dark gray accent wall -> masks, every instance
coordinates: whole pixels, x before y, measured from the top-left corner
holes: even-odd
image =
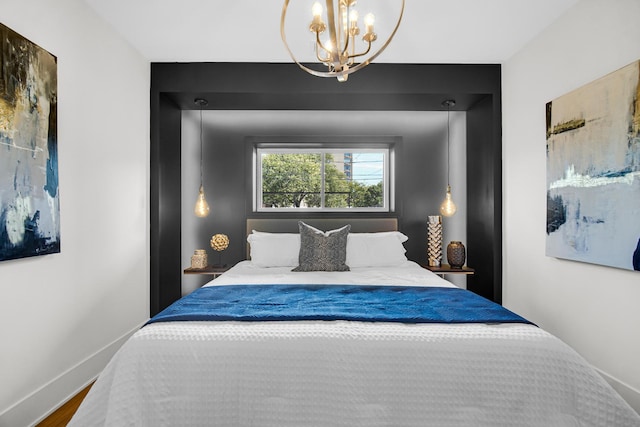
[[[197,194],[199,153],[198,132],[199,115],[196,110],[183,114],[182,189],[182,264],[188,266],[190,256],[196,248],[209,248],[209,236],[216,233],[228,234],[231,243],[219,259],[215,252],[210,251],[211,261],[232,264],[244,258],[246,241],[244,219],[275,214],[267,212],[253,212],[253,148],[260,144],[296,145],[305,144],[329,147],[334,145],[355,147],[372,144],[391,145],[395,168],[390,185],[396,201],[391,213],[326,213],[322,216],[398,216],[400,229],[412,238],[405,244],[409,259],[425,262],[426,256],[426,215],[437,214],[446,186],[446,141],[447,113],[442,111],[248,111],[203,111],[204,168],[203,179],[205,191],[212,213],[206,218],[197,218],[192,214],[193,204]],[[466,240],[466,218],[459,215],[445,221],[445,240]],[[207,278],[188,275],[182,277],[183,294],[206,282]],[[459,175],[459,169],[466,168],[464,159],[452,156],[452,176]],[[277,213],[281,217],[309,218],[312,214],[307,211]],[[461,132],[453,132],[452,147],[466,144],[465,135]],[[462,209],[467,202],[461,199],[466,192],[460,184],[455,186],[458,205]],[[464,118],[466,113],[453,112],[451,116]]]
[[[181,231],[180,226],[180,145],[181,111],[165,93],[152,91],[151,96],[150,159],[150,182],[151,186],[150,199],[150,224],[151,228],[150,239],[150,310],[152,315],[181,297],[181,289],[168,285],[175,278],[174,271],[181,272],[181,263],[175,252],[167,249],[180,242]]]
[[[180,115],[182,109],[197,109],[192,100],[201,96],[209,100],[208,109],[227,110],[324,110],[443,111],[442,101],[453,97],[457,102],[455,109],[467,111],[468,206],[467,231],[469,264],[482,270],[468,285],[471,290],[499,302],[501,295],[501,205],[501,154],[500,65],[430,65],[372,64],[350,77],[347,83],[310,76],[293,64],[213,63],[175,64],[153,63],[151,70],[151,316],[180,297],[182,268],[180,249],[180,170],[183,165],[180,158]],[[207,159],[209,178],[215,194],[216,224],[234,239],[244,234],[244,220],[248,214],[260,217],[268,214],[251,212],[250,157],[251,140],[237,141],[216,144],[216,154]],[[426,215],[441,202],[442,192],[425,187],[431,176],[443,177],[442,170],[429,172],[425,170],[425,156],[432,154],[426,146],[399,142],[398,146],[401,166],[398,177],[397,210],[388,216],[398,216],[400,229],[411,237],[407,252],[410,259],[423,260]],[[244,258],[244,249],[238,245],[225,254],[230,263]],[[432,149],[439,157],[443,150]],[[361,134],[368,134],[365,126]]]
[[[496,118],[501,116],[500,97],[486,97],[467,111],[467,201],[468,205],[467,228],[467,246],[471,248],[482,247],[482,251],[468,250],[467,264],[476,270],[476,274],[468,279],[467,288],[489,299],[502,303],[502,201],[501,124]],[[494,278],[493,287],[485,278]]]

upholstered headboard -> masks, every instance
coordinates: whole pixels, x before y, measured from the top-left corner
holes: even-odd
[[[398,230],[398,223],[397,218],[315,218],[311,219],[303,219],[304,222],[321,230],[329,230],[339,228],[347,224],[351,224],[351,231],[356,233],[394,231]],[[296,218],[279,218],[275,219],[259,218],[247,218],[246,223],[246,234],[249,235],[254,230],[266,232],[296,233],[299,232],[298,221],[300,220]],[[246,257],[249,258],[249,248],[247,242],[246,247]]]

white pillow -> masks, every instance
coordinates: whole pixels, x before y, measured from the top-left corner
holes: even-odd
[[[250,255],[251,261],[260,267],[294,267],[298,265],[298,261],[300,249],[300,237],[299,233],[275,233],[259,232],[252,229],[252,233],[246,238],[250,245]]]
[[[390,232],[366,233],[348,233],[345,264],[354,268],[361,267],[394,266],[406,261],[406,250],[402,243],[408,240],[408,236],[396,231]],[[301,240],[299,233],[272,233],[253,230],[247,239],[250,245],[250,255],[251,261],[260,267],[294,267],[298,265]]]
[[[350,268],[365,267],[376,267],[393,266],[401,264],[407,260],[405,253],[407,252],[402,243],[408,240],[408,236],[396,231],[392,232],[366,233],[350,233],[347,240],[346,263]]]

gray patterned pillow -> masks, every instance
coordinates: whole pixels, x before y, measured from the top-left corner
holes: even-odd
[[[300,221],[299,226],[301,242],[299,257],[299,265],[291,271],[297,272],[314,271],[350,271],[349,266],[345,265],[347,239],[351,226],[347,225],[339,229],[323,232]]]

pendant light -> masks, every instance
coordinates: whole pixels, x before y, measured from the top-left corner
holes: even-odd
[[[208,104],[207,100],[200,98],[196,98],[193,102],[200,107],[200,184],[198,197],[195,205],[194,212],[197,217],[206,217],[209,215],[210,209],[205,197],[203,186],[203,172],[202,174],[203,166],[203,131],[202,108]]]
[[[446,100],[441,104],[445,107],[447,107],[447,188],[445,198],[440,207],[440,211],[441,215],[448,217],[453,216],[457,209],[455,204],[453,201],[451,193],[451,188],[449,179],[450,171],[450,108],[455,106],[455,100]]]

